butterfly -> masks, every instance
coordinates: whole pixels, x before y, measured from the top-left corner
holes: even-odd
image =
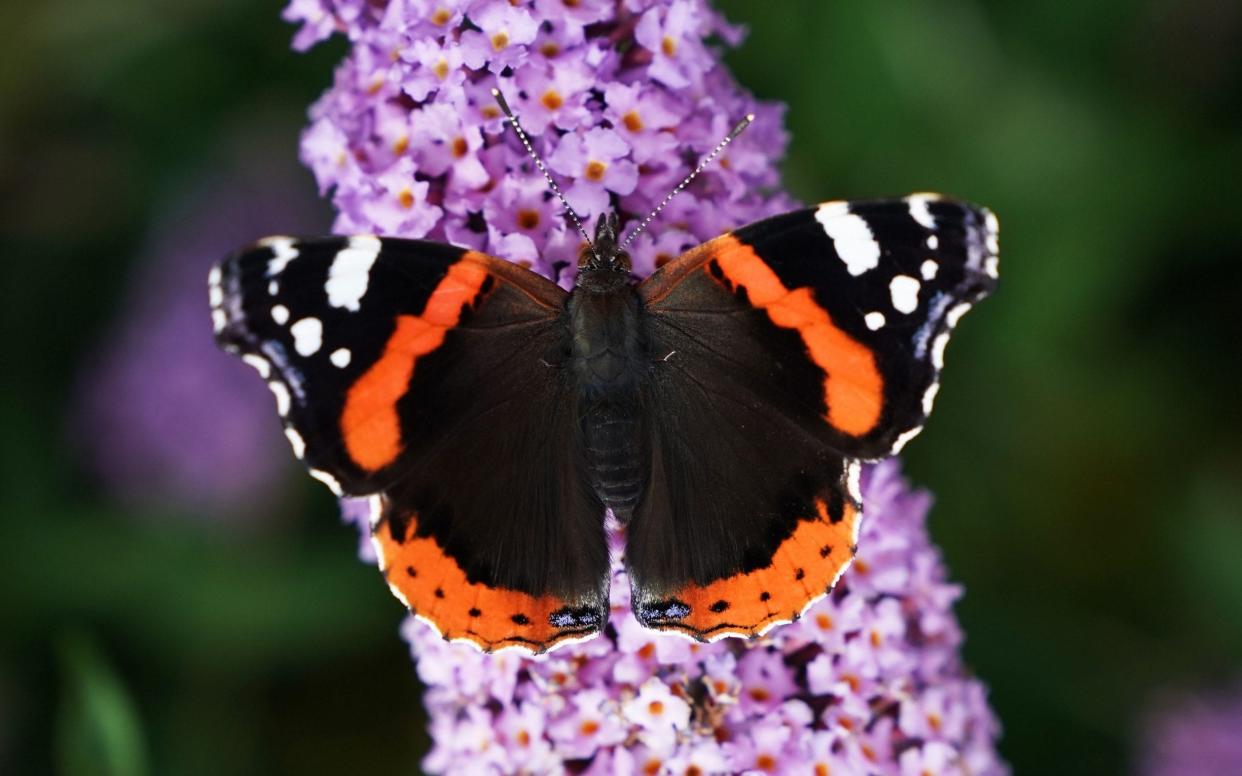
[[[608,510],[624,529],[633,614],[645,626],[705,640],[758,634],[793,619],[832,588],[854,556],[862,510],[859,463],[892,455],[921,430],[936,396],[946,340],[962,315],[996,286],[998,220],[986,209],[932,193],[897,199],[829,202],[752,223],[691,249],[639,281],[620,242],[618,217],[602,217],[581,255],[573,291],[503,259],[439,242],[381,237],[267,238],[217,264],[208,280],[217,342],[255,368],[268,384],[295,455],[337,494],[371,498],[373,539],[382,572],[395,596],[448,639],[468,641],[486,651],[513,647],[535,653],[597,634],[609,617]]]

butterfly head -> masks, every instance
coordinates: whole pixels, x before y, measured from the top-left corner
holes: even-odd
[[[631,269],[631,262],[629,254],[618,246],[619,219],[616,212],[606,216],[601,214],[597,224],[593,244],[585,245],[579,255],[579,285],[606,285],[620,281],[628,280]]]

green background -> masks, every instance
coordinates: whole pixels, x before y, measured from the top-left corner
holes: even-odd
[[[739,80],[763,98],[786,101],[792,145],[785,167],[788,187],[805,201],[941,189],[991,206],[1002,223],[1002,287],[956,336],[935,418],[906,456],[908,473],[938,496],[931,530],[967,595],[957,609],[968,637],[965,656],[987,685],[1005,729],[1002,751],[1019,773],[1114,773],[1130,771],[1145,709],[1166,689],[1215,687],[1242,673],[1242,483],[1237,375],[1242,321],[1242,11],[1220,2],[981,3],[964,0],[854,3],[731,0],[720,5],[752,34],[728,59]],[[327,773],[362,767],[412,773],[427,744],[415,677],[397,632],[400,610],[354,553],[355,541],[320,486],[292,476],[271,486],[290,490],[280,514],[251,528],[169,513],[135,514],[106,497],[66,440],[66,414],[77,373],[121,310],[127,278],[163,205],[210,172],[239,126],[264,125],[265,152],[293,160],[305,113],[346,48],[340,39],[296,56],[276,3],[235,0],[55,0],[0,9],[0,214],[3,269],[2,495],[0,521],[0,771],[8,773]]]

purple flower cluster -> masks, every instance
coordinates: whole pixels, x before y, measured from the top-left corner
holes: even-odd
[[[994,748],[999,728],[987,704],[984,686],[965,672],[957,652],[963,638],[950,608],[962,591],[948,581],[938,552],[929,542],[925,524],[929,495],[908,490],[893,460],[867,470],[863,482],[866,511],[855,562],[832,595],[816,604],[798,621],[756,641],[728,639],[706,645],[642,628],[629,610],[629,584],[619,563],[614,563],[610,626],[603,636],[532,659],[508,653],[486,656],[467,645],[445,642],[430,627],[410,618],[404,628],[425,685],[434,747],[422,766],[430,773],[712,774],[746,772],[794,774],[998,774],[1006,771]]]
[[[616,209],[625,225],[642,218],[749,112],[758,120],[631,245],[638,274],[723,231],[791,207],[791,200],[777,192],[777,166],[786,143],[780,104],[759,104],[735,84],[706,41],[736,42],[741,34],[698,0],[484,0],[292,0],[285,17],[303,23],[294,45],[305,47],[335,31],[345,31],[354,43],[331,88],[312,109],[312,123],[303,137],[302,156],[339,210],[335,230],[443,240],[526,264],[567,284],[582,242],[502,116],[489,90],[496,87],[505,95],[583,221]]]
[[[1242,684],[1238,684],[1229,691],[1217,694],[1166,699],[1151,716],[1143,733],[1143,747],[1140,772],[1149,776],[1201,776],[1207,774],[1242,774]]]
[[[294,44],[301,49],[337,31],[353,43],[332,87],[316,104],[302,144],[302,156],[337,207],[337,232],[369,232],[444,240],[520,262],[568,285],[581,241],[515,136],[506,128],[489,90],[500,88],[583,220],[615,209],[627,225],[643,217],[749,112],[758,120],[631,245],[635,273],[645,275],[669,258],[728,229],[793,207],[778,187],[776,167],[786,143],[780,105],[758,103],[731,80],[713,44],[735,45],[741,34],[699,0],[291,0],[285,17],[303,24]],[[769,773],[992,774],[1006,771],[993,746],[999,731],[981,684],[967,675],[957,654],[962,638],[950,607],[961,591],[950,583],[924,528],[929,497],[908,491],[893,462],[872,469],[864,479],[866,506],[858,559],[834,593],[796,622],[757,641],[725,640],[706,645],[644,629],[631,615],[617,535],[609,629],[600,637],[532,659],[511,653],[484,655],[465,645],[447,643],[412,618],[403,627],[425,684],[434,748],[422,766],[432,773]],[[366,532],[366,511],[347,499],[343,511]]]

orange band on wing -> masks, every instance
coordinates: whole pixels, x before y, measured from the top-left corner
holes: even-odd
[[[830,521],[826,504],[820,500],[817,504],[818,518],[800,521],[794,533],[780,544],[770,564],[764,568],[722,579],[704,586],[692,585],[674,593],[672,597],[689,608],[688,614],[676,620],[652,623],[652,627],[683,632],[700,639],[712,639],[729,635],[749,637],[760,634],[777,624],[794,620],[812,603],[829,591],[854,557],[859,513],[849,502],[845,504],[842,519],[834,524]]]
[[[551,615],[572,605],[554,596],[532,596],[525,593],[470,582],[457,562],[443,551],[433,538],[416,536],[416,517],[409,521],[404,542],[394,540],[386,522],[377,527],[373,536],[382,569],[393,592],[414,614],[432,623],[447,640],[469,640],[486,652],[508,647],[519,647],[538,653],[566,640],[583,638],[598,629],[583,627],[558,628],[550,623]]]
[[[801,288],[791,291],[786,288],[774,271],[748,246],[731,235],[725,235],[712,242],[714,258],[732,285],[745,288],[751,304],[765,310],[775,325],[798,331],[812,359],[825,373],[824,389],[828,421],[838,430],[858,437],[872,430],[879,421],[883,405],[883,378],[877,367],[872,351],[852,338],[833,323],[826,310],[816,302],[810,288]]]
[[[376,471],[392,463],[402,451],[402,441],[397,402],[407,392],[418,359],[440,347],[447,331],[459,323],[462,308],[476,297],[488,274],[484,264],[467,252],[459,261],[451,266],[429,297],[422,315],[402,315],[397,317],[395,330],[389,339],[381,356],[348,390],[341,418],[341,431],[349,457],[363,470]]]

